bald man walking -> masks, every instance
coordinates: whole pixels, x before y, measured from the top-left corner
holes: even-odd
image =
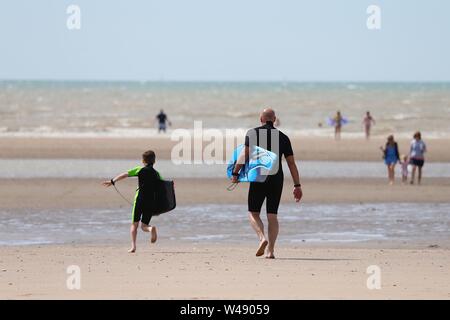
[[[256,256],[263,256],[267,248],[266,258],[271,259],[275,259],[274,249],[279,230],[279,226],[277,216],[283,188],[284,178],[282,167],[282,155],[286,159],[294,184],[293,189],[294,201],[299,202],[302,197],[302,192],[299,174],[295,161],[290,139],[283,133],[274,127],[276,116],[274,110],[269,108],[263,110],[260,116],[261,126],[247,131],[245,142],[245,159],[248,160],[251,148],[254,146],[258,146],[277,154],[279,161],[275,164],[275,168],[269,174],[264,182],[251,182],[248,194],[248,207],[250,223],[257,234],[260,241]],[[260,217],[261,208],[265,200],[268,222],[268,238],[266,238],[264,230],[264,225]],[[239,173],[243,166],[243,161],[238,161],[233,172],[233,182],[237,183],[238,179]]]

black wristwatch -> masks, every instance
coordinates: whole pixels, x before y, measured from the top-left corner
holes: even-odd
[[[295,183],[294,188],[301,187],[301,184],[296,184]]]
[[[110,180],[110,181],[112,185],[115,185],[115,183],[113,179]]]

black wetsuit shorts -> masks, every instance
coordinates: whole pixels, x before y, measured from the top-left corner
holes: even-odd
[[[282,172],[268,177],[267,177],[266,181],[262,183],[254,182],[250,183],[249,191],[248,196],[248,212],[260,212],[263,204],[266,199],[266,212],[272,214],[277,214],[282,194],[284,178]]]

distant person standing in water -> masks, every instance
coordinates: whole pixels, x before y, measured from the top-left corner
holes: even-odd
[[[427,151],[426,145],[423,141],[421,137],[421,132],[416,132],[410,146],[410,164],[412,165],[412,169],[411,184],[414,184],[416,168],[418,168],[418,184],[422,183],[421,182],[422,176],[422,170],[425,160],[424,156]]]
[[[343,123],[343,118],[340,111],[337,111],[337,113],[333,119],[333,123],[335,128],[335,140],[340,140],[341,138],[341,131]]]
[[[395,136],[392,135],[388,136],[387,141],[385,148],[381,147],[379,148],[383,151],[383,155],[384,161],[387,167],[388,171],[389,184],[392,185],[394,184],[395,176],[395,167],[397,163],[400,159],[398,145],[396,141],[395,142],[394,137]]]
[[[170,126],[171,124],[167,116],[164,112],[162,108],[159,113],[156,117],[156,118],[158,122],[158,133],[162,132],[160,131],[166,132],[167,124]]]
[[[371,126],[374,125],[375,125],[375,121],[373,117],[371,115],[369,110],[368,112],[367,110],[366,115],[363,120],[364,127],[365,129],[365,133],[366,139],[370,139]]]

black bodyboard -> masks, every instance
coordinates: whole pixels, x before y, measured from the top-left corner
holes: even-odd
[[[156,216],[173,210],[176,206],[176,201],[174,185],[174,181],[158,180],[155,193],[154,203],[153,207],[152,214]]]

